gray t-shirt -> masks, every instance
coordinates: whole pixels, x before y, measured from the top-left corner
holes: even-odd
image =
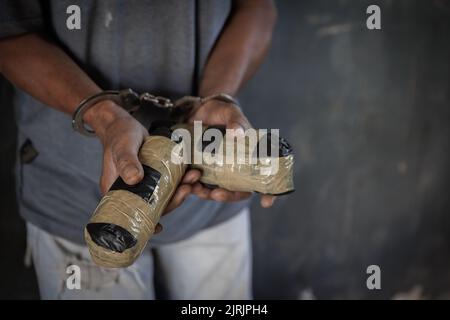
[[[2,0],[0,11],[0,38],[35,31],[43,32],[51,39],[60,45],[97,84],[104,89],[116,89],[131,88],[138,92],[148,92],[173,98],[196,93],[198,79],[207,58],[225,23],[231,8],[231,2],[223,0],[143,0],[139,1],[101,0],[50,0],[46,1]],[[79,243],[83,243],[83,229],[101,197],[98,184],[101,172],[102,148],[98,139],[83,137],[72,130],[70,117],[43,104],[18,89],[14,103],[17,112],[18,134],[18,154],[28,139],[39,153],[32,161],[17,161],[17,190],[20,213],[26,220],[51,233]],[[181,240],[204,228],[214,225],[231,217],[247,206],[248,202],[229,204],[201,200],[191,195],[180,208],[161,219],[165,231],[151,239],[153,245],[168,243]],[[81,10],[81,30],[69,30],[65,24],[69,15],[65,12],[70,5],[78,5]]]

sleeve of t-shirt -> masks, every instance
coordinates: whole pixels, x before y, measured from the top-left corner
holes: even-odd
[[[40,0],[0,0],[0,38],[4,38],[6,37],[20,35],[25,33],[41,31],[44,27],[44,23],[42,3]]]

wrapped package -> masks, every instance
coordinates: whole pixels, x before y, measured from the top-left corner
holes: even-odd
[[[144,171],[144,177],[141,182],[133,186],[126,185],[119,177],[110,189],[101,200],[85,229],[85,238],[93,261],[100,266],[107,267],[126,267],[132,264],[140,255],[152,235],[161,216],[183,176],[186,168],[181,158],[181,149],[176,147],[177,144],[168,137],[160,135],[153,135],[146,138],[139,152],[139,159],[143,165]],[[180,158],[179,163],[174,163],[173,158]]]
[[[292,149],[286,140],[270,133],[256,131],[255,139],[250,143],[251,139],[242,136],[240,140],[234,136],[226,134],[225,128],[221,126],[205,127],[201,141],[193,141],[191,167],[202,171],[201,182],[211,188],[218,187],[233,191],[254,192],[273,195],[281,195],[290,193],[294,191],[293,171],[294,167],[294,158]],[[215,148],[209,148],[211,138],[205,138],[205,133],[209,130],[217,130],[221,132],[220,136],[216,135],[219,139],[216,143]],[[194,157],[194,151],[200,152],[202,159],[201,163],[196,163]],[[264,155],[259,154],[260,148],[266,149]],[[192,126],[187,129],[192,132]]]
[[[196,134],[196,129],[191,125],[183,125],[164,122],[152,125],[150,129],[150,136],[146,138],[139,152],[139,160],[143,163],[144,179],[135,186],[126,185],[120,177],[101,200],[85,230],[85,238],[94,263],[104,267],[126,267],[132,264],[140,255],[153,233],[161,215],[169,202],[187,167],[196,168],[202,171],[201,182],[210,187],[219,187],[234,191],[254,191],[265,194],[280,195],[294,191],[293,175],[294,159],[292,149],[284,139],[269,133],[258,137],[256,143],[250,144],[250,139],[241,140],[241,150],[235,138],[224,134],[226,129],[218,126],[203,128]],[[211,138],[207,129],[216,130],[215,144],[216,148],[211,148]],[[267,155],[260,156],[260,149],[269,149]],[[231,155],[231,160],[226,158]]]

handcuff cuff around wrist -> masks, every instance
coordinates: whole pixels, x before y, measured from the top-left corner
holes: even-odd
[[[223,93],[214,94],[203,98],[192,96],[185,96],[174,101],[164,97],[159,96],[155,96],[149,93],[138,94],[131,89],[126,89],[122,90],[109,90],[98,93],[87,98],[80,103],[73,115],[72,122],[72,126],[74,130],[85,136],[91,137],[95,137],[95,131],[87,127],[83,118],[85,113],[91,108],[101,101],[109,100],[114,102],[128,112],[132,113],[138,110],[142,105],[151,104],[157,107],[167,109],[174,112],[178,112],[180,116],[183,113],[185,118],[207,102],[215,100],[233,104],[240,108],[238,101],[230,95]]]

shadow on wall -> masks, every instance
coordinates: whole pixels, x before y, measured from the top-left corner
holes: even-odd
[[[288,198],[280,198],[272,212],[253,207],[255,270],[255,294],[257,298],[392,298],[418,295],[429,298],[449,297],[450,279],[450,247],[449,186],[449,133],[450,41],[450,1],[376,1],[381,8],[382,30],[369,31],[366,27],[366,9],[373,1],[328,1],[279,1],[279,19],[273,47],[266,64],[242,94],[242,101],[255,127],[280,128],[293,144],[299,160],[296,167],[296,193]],[[368,290],[366,286],[366,268],[373,263],[381,267],[381,290]]]

